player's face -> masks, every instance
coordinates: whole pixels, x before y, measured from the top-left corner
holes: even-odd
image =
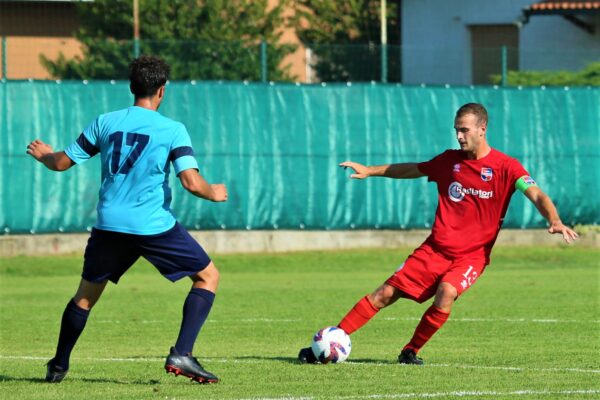
[[[477,117],[473,114],[466,114],[455,119],[454,127],[461,150],[468,152],[475,153],[479,147],[481,143],[483,143],[485,139],[485,134],[486,128],[485,124],[479,124]]]

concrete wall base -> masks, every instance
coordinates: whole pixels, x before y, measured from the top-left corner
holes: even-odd
[[[276,231],[191,231],[193,237],[198,240],[209,254],[259,253],[323,250],[335,250],[361,248],[383,248],[416,247],[422,243],[429,234],[429,230],[397,230],[315,231],[295,231],[278,230]],[[86,245],[89,234],[60,234],[8,235],[0,236],[0,256],[69,254],[67,253],[82,253]],[[561,235],[550,235],[544,230],[517,230],[507,229],[501,231],[496,246],[558,246],[564,244]],[[581,236],[576,246],[600,247],[600,232],[587,232]]]

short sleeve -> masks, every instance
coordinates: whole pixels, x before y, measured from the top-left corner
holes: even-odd
[[[176,175],[187,169],[199,169],[197,161],[195,159],[190,137],[185,127],[182,125],[177,129],[169,154],[169,159],[173,164]]]
[[[445,151],[445,152],[438,155],[428,161],[419,163],[416,165],[420,172],[421,172],[427,176],[429,181],[437,181],[440,171],[443,171],[443,166],[447,164],[448,160],[449,151]]]
[[[508,180],[510,185],[514,186],[519,178],[524,177],[530,178],[529,173],[516,159],[510,158],[508,166]]]
[[[66,154],[71,160],[77,164],[81,164],[97,154],[100,151],[98,143],[99,133],[99,117],[87,126],[77,139],[77,140],[70,145],[64,150]]]

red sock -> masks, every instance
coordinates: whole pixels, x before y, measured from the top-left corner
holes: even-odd
[[[433,304],[424,314],[420,322],[417,327],[413,336],[409,343],[403,349],[411,348],[416,354],[427,342],[442,326],[447,320],[450,314],[445,312]]]
[[[371,304],[367,295],[358,302],[356,304],[341,321],[338,325],[338,327],[345,331],[349,335],[359,329],[365,324],[374,316],[376,315],[379,310]]]

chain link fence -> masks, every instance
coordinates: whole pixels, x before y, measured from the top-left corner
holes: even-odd
[[[102,45],[102,52],[86,56],[83,46],[75,40],[40,40],[33,38],[3,38],[2,39],[2,78],[14,80],[30,79],[43,80],[73,78],[74,72],[78,74],[77,79],[126,79],[128,62],[138,54],[155,54],[164,58],[172,65],[172,79],[180,80],[280,81],[297,82],[303,83],[361,81],[384,81],[401,82],[400,52],[398,47],[388,46],[383,51],[380,45],[327,45],[319,44],[307,47],[301,47],[291,54],[284,56],[277,53],[275,47],[263,41],[252,45],[241,42],[216,42],[212,43],[189,41],[108,41]]]
[[[285,53],[265,42],[250,44],[239,42],[152,41],[107,41],[92,54],[87,54],[84,47],[74,39],[1,37],[1,77],[6,80],[97,79],[127,79],[127,65],[137,54],[153,54],[162,56],[172,65],[172,80],[224,80],[231,81],[316,83],[327,82],[370,82],[445,85],[466,85],[521,84],[511,79],[511,74],[520,71],[538,71],[568,74],[575,74],[600,61],[600,49],[575,50],[571,49],[529,50],[506,47],[486,48],[472,48],[466,52],[447,49],[370,44],[317,44],[297,47],[295,51]]]

